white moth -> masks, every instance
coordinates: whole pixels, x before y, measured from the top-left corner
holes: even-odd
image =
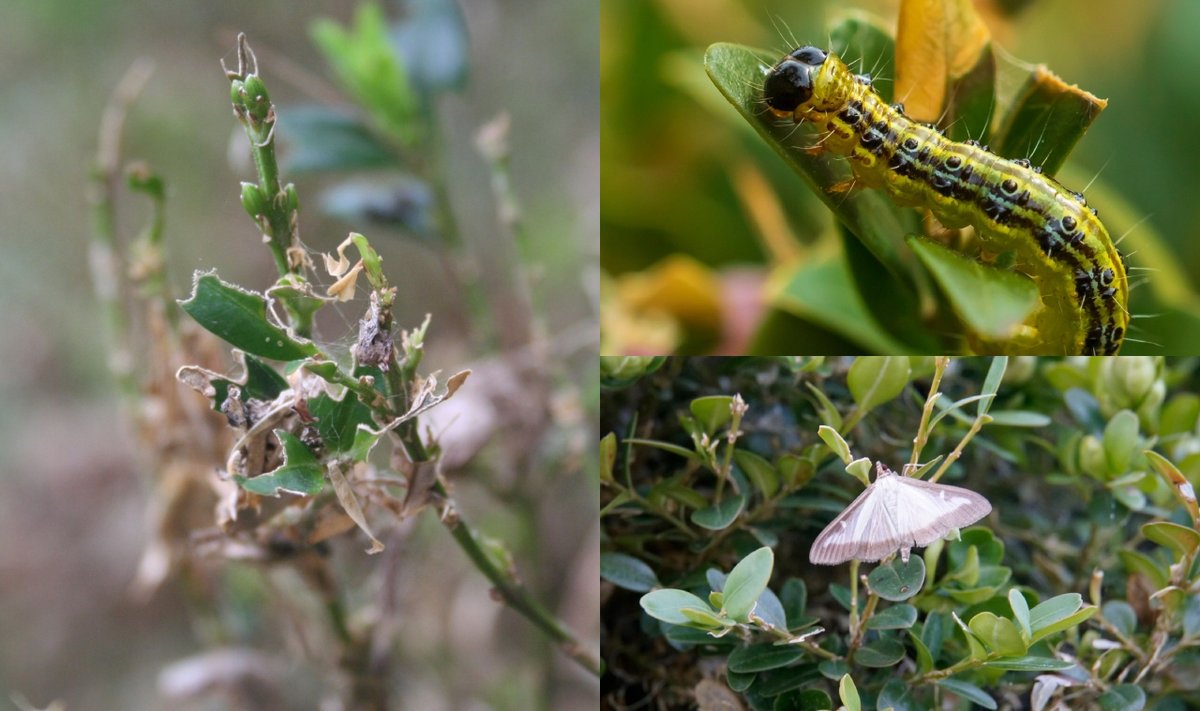
[[[911,548],[925,546],[944,536],[952,530],[968,526],[991,512],[991,504],[978,493],[959,487],[934,483],[896,474],[881,463],[876,463],[877,479],[827,526],[816,539],[810,550],[810,560],[813,564],[836,565],[852,559],[869,562],[877,561],[899,550],[903,560],[907,563]]]

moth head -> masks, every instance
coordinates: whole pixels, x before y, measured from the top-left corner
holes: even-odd
[[[814,84],[821,67],[825,62],[827,55],[823,50],[812,46],[805,46],[795,50],[776,64],[770,71],[765,81],[763,90],[764,100],[770,109],[780,115],[790,115],[800,106],[812,98]]]

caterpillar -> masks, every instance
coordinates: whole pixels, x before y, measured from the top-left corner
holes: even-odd
[[[878,95],[867,76],[854,74],[836,55],[811,45],[794,50],[770,68],[763,85],[763,101],[774,116],[811,124],[823,133],[817,145],[809,149],[847,157],[857,185],[882,189],[897,206],[927,208],[946,228],[974,227],[982,251],[1013,254],[1012,268],[1032,278],[1039,287],[1041,303],[1011,338],[1000,342],[977,339],[973,346],[981,352],[1046,353],[1048,349],[1066,354],[1109,355],[1118,353],[1128,327],[1128,285],[1124,261],[1097,215],[1080,193],[1072,192],[1026,160],[1001,158],[976,141],[954,142],[934,127],[907,118],[901,104],[889,105]]]

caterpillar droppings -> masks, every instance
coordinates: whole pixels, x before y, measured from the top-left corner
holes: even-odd
[[[1029,276],[1038,285],[1041,303],[1010,339],[999,341],[978,340],[972,345],[981,352],[1111,355],[1118,352],[1128,328],[1128,284],[1124,262],[1096,213],[1081,194],[1072,192],[1025,160],[1000,157],[975,141],[954,142],[935,129],[906,117],[901,107],[887,105],[864,77],[856,76],[836,55],[808,45],[793,51],[770,68],[763,87],[763,100],[775,116],[810,123],[824,134],[813,149],[847,157],[857,185],[882,189],[898,206],[927,208],[947,228],[973,227],[983,251],[1013,254],[1012,269]]]

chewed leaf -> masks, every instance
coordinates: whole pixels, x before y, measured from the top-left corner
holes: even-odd
[[[275,370],[258,358],[246,354],[240,350],[234,348],[233,357],[240,365],[242,376],[223,375],[197,366],[183,366],[176,374],[177,379],[211,400],[213,409],[219,411],[229,396],[231,387],[237,387],[240,401],[244,402],[248,399],[268,401],[272,400],[289,387],[287,381]]]
[[[362,403],[354,393],[347,391],[340,400],[324,393],[308,400],[309,413],[316,419],[316,425],[327,450],[332,453],[354,452],[354,459],[359,460],[366,457],[359,457],[360,452],[354,448],[357,437],[357,429],[360,425],[369,427],[373,424],[370,409]]]
[[[319,354],[314,343],[295,336],[270,321],[267,316],[267,302],[262,295],[221,281],[214,272],[204,273],[197,272],[191,297],[179,304],[200,325],[232,345],[254,355],[282,361],[296,360]]]
[[[1045,67],[1038,65],[1013,101],[1012,108],[996,131],[997,152],[1001,155],[1018,158],[1027,158],[1035,165],[1041,166],[1047,175],[1056,174],[1076,144],[1099,115],[1107,107],[1107,102],[1074,85],[1069,85]]]
[[[319,493],[324,483],[324,467],[311,451],[295,436],[283,430],[276,430],[275,435],[284,447],[284,460],[282,465],[273,471],[248,479],[243,476],[235,475],[234,480],[245,490],[265,496],[278,496],[280,492],[309,496]]]
[[[437,379],[436,374],[429,375],[418,388],[417,392],[413,394],[408,411],[385,425],[377,429],[367,424],[358,424],[353,443],[350,449],[356,461],[364,460],[374,446],[385,433],[406,422],[453,396],[466,381],[471,372],[469,369],[457,373],[449,378],[443,391],[437,392]]]

